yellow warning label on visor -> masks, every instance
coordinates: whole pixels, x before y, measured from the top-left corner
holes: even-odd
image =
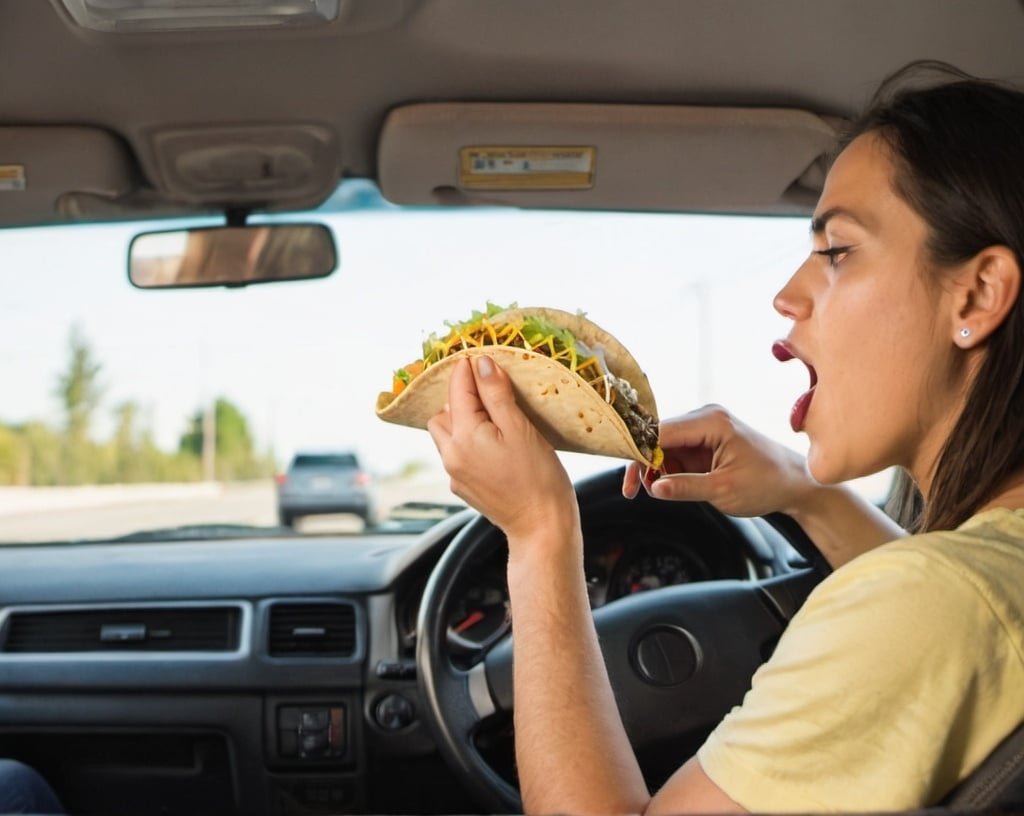
[[[11,191],[21,191],[25,189],[25,169],[23,165],[8,165],[0,164],[0,192]]]
[[[532,147],[474,146],[460,149],[459,187],[478,190],[565,190],[588,189],[593,187],[597,148],[590,146]]]

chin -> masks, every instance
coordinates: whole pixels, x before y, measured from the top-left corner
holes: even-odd
[[[812,443],[807,455],[807,469],[816,482],[823,485],[835,485],[848,480],[860,474],[850,474],[847,468],[838,463],[812,441]]]

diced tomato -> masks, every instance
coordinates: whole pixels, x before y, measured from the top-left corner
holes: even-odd
[[[396,396],[402,392],[412,380],[422,372],[424,367],[424,361],[421,359],[412,362],[397,371],[393,379],[393,394]]]

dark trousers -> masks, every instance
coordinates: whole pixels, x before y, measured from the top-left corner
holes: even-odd
[[[44,778],[32,768],[14,760],[0,759],[0,814],[38,814],[39,816],[64,813],[63,808],[56,795]]]

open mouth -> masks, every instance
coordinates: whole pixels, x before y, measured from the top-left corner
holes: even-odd
[[[790,425],[794,432],[801,432],[804,428],[808,411],[813,398],[817,382],[817,376],[815,368],[802,359],[808,370],[810,379],[810,388],[798,397],[791,409],[790,416]],[[784,341],[776,341],[772,347],[772,352],[777,360],[784,362],[794,359],[800,359],[788,344]]]

